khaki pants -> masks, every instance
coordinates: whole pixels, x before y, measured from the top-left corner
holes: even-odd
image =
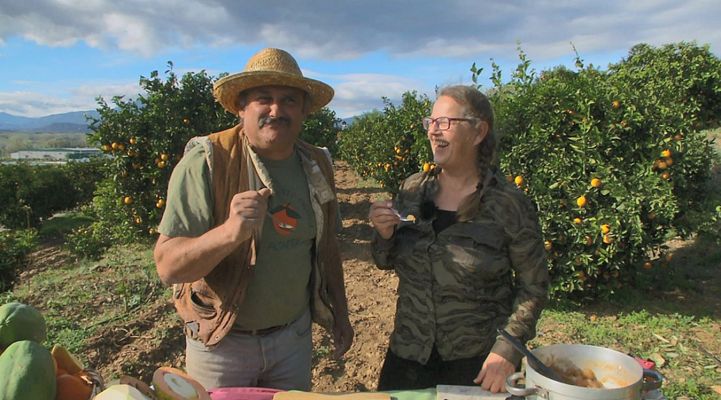
[[[303,316],[287,326],[270,334],[259,336],[240,334],[232,331],[214,347],[208,348],[203,343],[186,337],[186,372],[208,389],[223,387],[262,387],[286,390],[298,390],[309,391],[311,387],[311,368],[312,348],[310,311],[306,311]]]

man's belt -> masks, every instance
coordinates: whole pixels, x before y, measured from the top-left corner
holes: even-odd
[[[290,323],[286,323],[286,324],[274,326],[266,328],[251,330],[245,330],[233,328],[232,332],[239,334],[255,336],[264,336],[273,333],[282,329],[290,325]]]

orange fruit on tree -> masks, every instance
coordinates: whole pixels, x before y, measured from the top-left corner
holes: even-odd
[[[430,171],[431,167],[430,169],[430,163],[427,163],[427,162],[423,164],[422,168],[423,172],[427,172]]]
[[[169,155],[166,153],[161,153],[160,155],[160,159],[163,161],[167,161],[169,159]]]
[[[661,178],[664,180],[669,180],[670,178],[670,173],[668,171],[664,171],[661,175]]]
[[[607,224],[602,224],[600,227],[600,229],[603,234],[608,234],[606,233],[610,232],[610,226]]]
[[[133,145],[137,144],[137,138],[133,136],[129,138],[129,142],[132,146]]]
[[[157,200],[156,204],[156,208],[163,208],[165,204],[165,200],[162,198],[161,198]]]
[[[92,386],[88,384],[78,376],[68,374],[64,374],[56,377],[56,400],[89,400],[92,390]]]
[[[619,109],[621,106],[621,102],[618,100],[613,100],[611,104],[613,109]]]
[[[584,194],[576,199],[576,203],[578,206],[579,207],[583,208],[587,204],[587,200]]]
[[[105,144],[104,143],[101,147],[101,149],[102,151],[107,153],[108,152],[112,149],[111,145]]]
[[[125,196],[123,199],[123,203],[126,205],[130,205],[133,204],[134,200],[132,196]]]
[[[581,218],[577,217],[573,219],[573,222],[575,225],[579,225],[583,222]]]
[[[602,186],[602,182],[601,179],[597,178],[592,178],[591,182],[591,186],[595,188]]]
[[[664,149],[661,153],[661,157],[662,157],[666,158],[671,156],[671,151],[668,149]]]
[[[673,159],[670,157],[666,158],[664,160],[667,166],[670,167],[672,164],[673,166]]]
[[[643,265],[643,268],[647,270],[653,269],[652,268],[652,263],[649,261],[645,261]]]
[[[666,162],[667,161],[662,160],[658,160],[655,163],[656,168],[663,170],[667,168],[668,166]]]
[[[551,250],[553,246],[552,247],[552,242],[548,240],[547,239],[544,243],[544,247],[546,251],[550,251]]]
[[[524,178],[520,175],[518,175],[514,178],[514,182],[518,187],[522,186],[524,182]]]
[[[157,162],[157,167],[161,169],[166,167],[167,163],[166,161],[162,160],[161,160]]]
[[[603,237],[603,243],[607,244],[611,244],[614,240],[612,236],[609,234],[604,234]]]

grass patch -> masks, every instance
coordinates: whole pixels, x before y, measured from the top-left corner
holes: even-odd
[[[43,239],[47,240],[58,239],[62,239],[68,233],[77,228],[90,225],[93,221],[93,218],[79,211],[69,211],[69,212],[58,214],[49,219],[43,223],[39,231],[39,236]]]
[[[152,249],[146,245],[132,245],[111,248],[101,260],[95,262],[91,260],[71,261],[37,273],[32,279],[17,287],[15,291],[0,296],[0,302],[6,302],[15,300],[32,305],[42,311],[48,326],[48,347],[56,343],[61,344],[82,358],[91,338],[98,336],[109,325],[126,323],[135,318],[133,314],[141,308],[156,302],[163,302],[169,298],[169,291],[158,280],[152,256]]]

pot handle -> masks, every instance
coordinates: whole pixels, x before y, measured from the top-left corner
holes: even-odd
[[[644,393],[653,390],[660,389],[665,378],[662,374],[655,370],[647,369],[643,369],[643,382],[642,389]]]
[[[506,382],[506,388],[507,392],[514,396],[525,398],[525,396],[528,396],[536,394],[537,390],[536,388],[528,388],[516,386],[518,380],[524,377],[524,372],[517,372],[507,377]]]

